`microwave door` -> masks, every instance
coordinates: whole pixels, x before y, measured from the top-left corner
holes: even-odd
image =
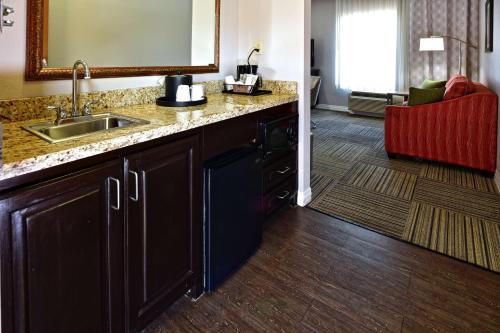
[[[281,155],[281,153],[296,149],[298,134],[298,127],[297,115],[292,116],[287,116],[276,120],[264,122],[261,125],[262,134],[261,137],[263,141],[263,149],[266,159],[273,158]]]
[[[270,150],[276,150],[289,149],[289,137],[288,133],[289,133],[288,127],[282,128],[284,127],[274,127],[273,129],[272,127],[268,140]]]

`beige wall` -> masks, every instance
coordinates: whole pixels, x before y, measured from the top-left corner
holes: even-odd
[[[241,0],[239,10],[239,59],[244,63],[256,42],[262,42],[264,47],[264,54],[254,56],[252,62],[259,65],[261,74],[267,79],[296,80],[299,69],[296,64],[301,55],[303,34],[304,28],[298,20],[303,14],[304,1],[290,0],[257,0],[249,1]]]
[[[134,1],[112,0],[49,0],[49,48],[48,61],[49,67],[69,67],[78,59],[84,59],[90,64],[101,67],[113,67],[183,65],[190,65],[191,59],[192,11],[192,0],[150,0]]]
[[[246,61],[247,56],[256,42],[262,42],[264,47],[264,54],[256,57],[254,63],[258,61],[260,72],[265,79],[290,80],[298,82],[300,100],[299,105],[300,120],[299,125],[299,158],[298,203],[302,206],[308,204],[311,198],[310,177],[310,64],[311,12],[311,0],[240,0],[239,9],[239,59]]]
[[[494,7],[494,51],[493,53],[485,53],[484,48],[484,8],[485,0],[481,0],[482,5],[481,14],[481,23],[482,28],[481,35],[481,44],[480,48],[481,56],[481,81],[487,86],[499,95],[500,95],[500,4],[497,0]],[[497,173],[496,178],[497,184],[500,188],[500,154],[497,152]],[[499,112],[499,126],[498,131],[500,134],[500,109]],[[498,146],[500,149],[500,137],[499,135]]]
[[[71,84],[68,80],[56,81],[28,82],[24,81],[25,57],[26,13],[26,0],[7,0],[6,4],[13,6],[17,12],[11,16],[15,21],[15,27],[7,28],[0,37],[0,99],[8,99],[24,97],[65,94],[70,94]],[[195,80],[200,81],[218,79],[222,78],[227,74],[233,73],[237,64],[238,50],[238,1],[232,0],[221,0],[221,69],[219,74],[196,75]],[[82,82],[81,87],[83,92],[153,86],[158,84],[160,77],[151,77],[116,78],[110,79],[95,79]]]
[[[335,73],[336,69],[335,63],[336,41],[335,33],[336,27],[335,20],[336,0],[312,0],[312,36],[315,40],[316,61],[315,68],[320,69],[322,80],[322,87],[320,91],[319,102],[321,104],[340,106],[348,106],[348,101],[349,91],[336,88],[335,82]]]

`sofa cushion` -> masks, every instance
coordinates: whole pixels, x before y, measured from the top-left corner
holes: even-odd
[[[442,88],[446,86],[447,82],[448,81],[442,81],[425,79],[420,88],[423,89]]]
[[[444,100],[449,100],[461,97],[473,92],[473,85],[466,76],[460,75],[455,75],[447,82],[446,86],[446,90],[444,96]]]
[[[413,106],[425,104],[434,103],[442,101],[446,88],[442,87],[443,88],[437,88],[425,89],[410,87],[409,92],[408,106]]]

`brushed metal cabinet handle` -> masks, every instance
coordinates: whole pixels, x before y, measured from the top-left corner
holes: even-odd
[[[116,186],[117,198],[116,197],[117,203],[116,205],[111,205],[110,207],[115,210],[118,211],[121,209],[121,202],[120,204],[121,198],[120,191],[121,185],[120,180],[112,177],[110,177],[110,181],[111,181],[115,182]]]
[[[277,171],[275,172],[282,175],[288,173],[291,169],[290,167],[287,167],[283,170]]]
[[[284,200],[289,197],[290,193],[289,191],[284,191],[282,195],[281,196],[277,196],[277,199],[282,200]]]
[[[133,171],[129,171],[130,174],[134,176],[135,180],[135,196],[131,196],[129,197],[132,201],[137,202],[139,201],[139,176],[137,172]]]

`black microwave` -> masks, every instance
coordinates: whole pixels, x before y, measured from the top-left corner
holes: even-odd
[[[268,161],[272,159],[278,158],[288,153],[292,150],[296,150],[298,143],[298,115],[294,114],[272,119],[264,120],[260,123],[259,130],[259,138],[263,153],[263,158]]]

